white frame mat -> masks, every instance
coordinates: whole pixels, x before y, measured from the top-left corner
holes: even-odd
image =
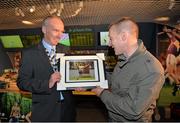
[[[96,86],[99,86],[106,89],[108,88],[108,82],[109,81],[105,80],[105,76],[103,60],[105,60],[104,53],[98,53],[95,55],[79,55],[73,56],[75,55],[69,56],[65,56],[64,54],[58,53],[57,55],[57,59],[60,58],[60,67],[61,79],[59,83],[57,83],[57,90],[72,90],[75,88],[79,87],[92,88]],[[84,64],[88,64],[88,68],[84,69],[86,70],[86,72],[79,69],[81,67],[86,65]]]

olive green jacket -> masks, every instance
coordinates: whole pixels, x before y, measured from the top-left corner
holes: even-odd
[[[152,118],[153,111],[156,106],[156,100],[158,99],[160,91],[164,83],[165,78],[164,77],[164,70],[161,64],[151,53],[147,51],[141,40],[139,40],[139,46],[138,48],[132,56],[128,59],[126,59],[123,55],[119,56],[120,60],[119,61],[115,67],[111,77],[110,86],[111,84],[110,90],[104,90],[100,96],[101,99],[105,105],[108,110],[110,121],[151,121],[151,116]]]

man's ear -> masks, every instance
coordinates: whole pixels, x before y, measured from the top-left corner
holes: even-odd
[[[127,39],[128,34],[126,32],[122,32],[121,35],[121,37],[122,41],[126,41]]]
[[[43,34],[46,34],[46,27],[44,26],[42,26],[42,30]]]

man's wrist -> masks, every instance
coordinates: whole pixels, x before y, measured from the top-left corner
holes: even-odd
[[[104,88],[99,95],[99,97],[102,95],[105,90]]]

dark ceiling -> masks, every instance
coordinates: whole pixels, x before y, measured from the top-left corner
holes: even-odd
[[[139,22],[153,22],[157,23],[166,24],[174,27],[175,26],[180,23],[180,0],[1,0],[0,7],[0,30],[9,29],[29,28],[33,28],[40,27],[42,19],[45,17],[52,14],[60,16],[64,21],[66,26],[83,25],[99,25],[108,24],[117,19],[124,16],[129,16],[135,18]],[[154,20],[158,17],[162,17],[163,16],[168,17],[170,20],[164,20],[160,21]],[[21,22],[24,21],[29,21],[33,23],[30,26]],[[34,8],[36,9],[32,12],[30,12],[30,8]]]

